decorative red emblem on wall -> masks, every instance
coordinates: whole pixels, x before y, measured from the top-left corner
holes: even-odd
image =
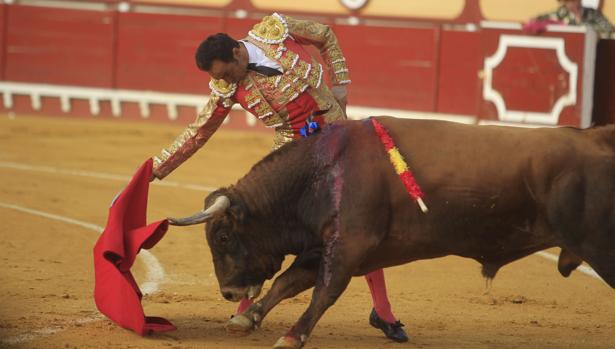
[[[497,49],[494,55],[485,59],[484,64],[483,99],[492,102],[496,107],[498,119],[505,122],[517,122],[557,125],[562,111],[567,106],[577,104],[577,83],[579,71],[578,66],[567,57],[565,50],[565,42],[563,38],[518,36],[514,35],[501,35]]]

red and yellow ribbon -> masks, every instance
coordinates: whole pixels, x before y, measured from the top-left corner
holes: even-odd
[[[427,212],[428,208],[423,201],[424,194],[416,182],[412,173],[409,169],[404,159],[387,131],[375,118],[371,118],[375,131],[389,156],[389,158],[395,170],[410,196],[416,201],[423,212]]]

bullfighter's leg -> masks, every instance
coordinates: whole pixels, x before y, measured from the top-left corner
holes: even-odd
[[[274,307],[283,300],[295,296],[301,292],[314,286],[318,273],[321,258],[321,254],[319,250],[309,251],[298,256],[290,267],[279,276],[275,280],[271,288],[263,298],[250,306],[247,310],[231,318],[227,324],[226,328],[229,333],[239,335],[244,335],[248,334],[260,326],[263,319],[269,312]]]
[[[403,324],[395,318],[392,312],[390,303],[388,299],[384,274],[382,269],[377,270],[365,275],[371,294],[373,302],[373,308],[369,318],[369,321],[372,326],[383,331],[387,338],[391,339],[397,342],[404,342],[408,341],[408,337],[403,328]]]

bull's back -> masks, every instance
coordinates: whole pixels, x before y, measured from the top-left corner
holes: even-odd
[[[427,185],[458,185],[477,188],[497,188],[508,187],[518,181],[520,176],[528,179],[535,176],[554,175],[576,156],[583,156],[587,151],[588,143],[580,134],[580,130],[547,128],[537,129],[510,127],[468,125],[443,121],[423,120],[408,120],[384,117],[379,120],[388,130],[415,173]]]
[[[378,259],[394,258],[398,252],[414,259],[453,254],[476,258],[484,258],[485,263],[518,258],[523,254],[550,242],[547,237],[536,237],[532,231],[540,218],[538,214],[544,192],[548,186],[548,181],[566,166],[565,159],[583,148],[583,144],[577,144],[576,130],[534,129],[466,125],[433,120],[407,120],[379,116],[378,120],[388,130],[425,195],[424,199],[431,211],[424,215],[408,196],[381,146],[379,160],[371,159],[377,155],[370,155],[371,171],[363,170],[387,189],[379,192],[377,210],[383,205],[391,208],[390,220],[384,223],[390,230],[382,248],[388,252]],[[362,151],[372,154],[376,143],[363,142],[356,142],[358,147],[370,147]],[[487,252],[498,254],[490,257]]]

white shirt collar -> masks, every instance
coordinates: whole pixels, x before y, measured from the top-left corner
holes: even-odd
[[[249,63],[253,63],[259,65],[265,66],[276,69],[282,71],[281,66],[275,61],[267,57],[262,49],[247,41],[239,40],[247,48],[248,54]]]

